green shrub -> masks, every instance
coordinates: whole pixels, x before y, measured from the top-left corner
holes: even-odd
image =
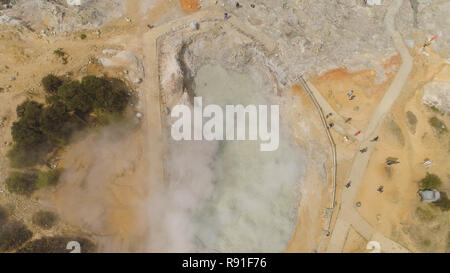
[[[34,192],[37,188],[36,183],[37,179],[37,175],[33,173],[26,173],[12,172],[6,180],[6,188],[7,188],[9,192],[21,195],[29,195]]]
[[[425,178],[423,178],[420,182],[420,188],[423,190],[428,190],[439,189],[442,184],[442,182],[440,178],[436,175],[435,174],[427,173]]]
[[[10,221],[3,225],[0,225],[0,252],[10,251],[15,249],[21,246],[32,237],[32,233],[25,225],[20,222],[16,221]]]
[[[63,48],[58,48],[60,49],[56,49],[53,53],[59,57],[63,57],[65,56],[65,52],[61,49]]]
[[[39,172],[38,175],[36,183],[36,187],[39,189],[44,188],[49,186],[53,186],[57,185],[61,172],[61,170],[57,169],[54,170],[44,171]]]
[[[82,40],[86,39],[87,37],[87,35],[85,34],[81,34],[80,37]]]
[[[445,133],[447,132],[447,128],[444,122],[437,118],[438,117],[433,117],[429,119],[430,126],[431,125],[439,134]]]
[[[440,110],[435,106],[434,105],[430,107],[431,110],[436,113],[442,114],[441,110]]]
[[[49,74],[42,79],[42,84],[43,86],[45,91],[50,94],[55,94],[60,86],[63,84],[63,81],[58,77],[52,74]]]
[[[79,242],[81,247],[81,253],[90,253],[94,252],[96,248],[93,242],[87,239],[83,238],[75,237],[58,236],[54,237],[44,237],[40,239],[29,242],[22,248],[17,252],[24,253],[68,253],[72,251],[67,249],[67,244],[72,241]]]
[[[49,229],[53,227],[56,223],[58,219],[58,217],[55,213],[48,211],[39,211],[33,215],[32,220],[33,224],[34,224],[44,229]]]

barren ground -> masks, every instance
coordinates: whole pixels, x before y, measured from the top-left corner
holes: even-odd
[[[112,59],[113,54],[105,53],[104,49],[131,52],[140,60],[148,53],[142,42],[144,34],[149,31],[148,24],[159,26],[204,9],[200,4],[214,7],[214,1],[180,0],[159,0],[151,1],[127,0],[124,5],[126,11],[123,16],[109,20],[99,31],[95,29],[44,35],[39,31],[48,25],[54,24],[54,20],[36,20],[36,32],[24,27],[0,25],[0,116],[3,120],[0,129],[0,205],[5,205],[13,210],[12,217],[25,222],[34,233],[34,238],[62,233],[85,234],[98,242],[104,251],[146,251],[142,243],[147,232],[145,202],[152,189],[143,182],[150,159],[146,153],[150,131],[144,126],[131,129],[116,139],[107,138],[110,129],[90,131],[87,137],[79,139],[62,151],[59,166],[67,170],[58,187],[36,193],[31,199],[16,196],[8,193],[3,182],[9,170],[6,154],[11,144],[10,127],[16,119],[15,107],[27,98],[43,101],[44,95],[40,82],[41,78],[50,73],[78,78],[88,74],[104,75],[126,79],[139,101],[128,110],[132,114],[146,111],[144,99],[148,91],[137,83],[133,83],[132,76],[140,70],[129,61],[109,66],[99,64],[98,58]],[[383,32],[381,21],[385,11],[385,7],[360,7],[352,1],[338,10],[345,13],[347,8],[354,17],[361,14],[361,32],[366,34],[366,39],[353,39],[357,34],[339,32],[355,22],[345,20],[345,14],[333,14],[333,8],[325,9],[328,16],[319,19],[338,23],[339,27],[327,27],[328,21],[309,25],[305,20],[314,15],[314,1],[303,1],[300,10],[293,10],[297,3],[285,4],[291,8],[281,8],[278,1],[265,1],[249,12],[249,1],[242,1],[246,9],[233,10],[234,1],[220,1],[254,32],[262,30],[271,42],[276,41],[280,53],[270,55],[271,61],[266,64],[272,67],[279,80],[282,96],[293,100],[298,107],[290,112],[287,119],[296,124],[294,134],[298,143],[306,150],[310,158],[317,156],[317,151],[328,151],[324,130],[311,101],[295,79],[304,72],[333,109],[345,119],[352,118],[349,124],[364,132],[375,109],[395,76],[402,61]],[[427,31],[415,29],[408,25],[413,12],[404,7],[398,22],[405,39],[412,39],[416,43],[409,50],[414,60],[413,70],[403,91],[382,124],[378,142],[367,167],[357,199],[363,204],[357,211],[378,232],[414,252],[448,252],[449,214],[429,204],[421,203],[417,194],[418,182],[428,171],[439,175],[444,183],[441,191],[450,191],[450,168],[448,157],[450,150],[449,134],[439,135],[430,126],[428,119],[437,115],[449,128],[450,116],[435,112],[422,103],[423,87],[428,82],[450,82],[450,66],[447,59],[448,49],[440,39],[437,46],[427,47],[425,56],[420,50],[423,41],[438,32],[433,24],[427,25]],[[314,252],[323,236],[326,220],[324,216],[330,200],[330,162],[326,152],[324,158],[315,158],[324,165],[311,165],[304,180],[296,230],[286,252]],[[343,134],[336,129],[330,128],[337,147],[338,161],[336,204],[341,202],[340,198],[354,159],[360,148],[358,140],[353,138],[346,142]],[[41,208],[48,208],[59,213],[62,219],[56,227],[47,231],[34,227],[30,216]],[[366,252],[367,241],[352,227],[346,237],[344,252]],[[428,17],[431,7],[421,3],[420,24]],[[400,164],[388,168],[384,163],[388,156],[399,158]],[[433,220],[425,220],[418,215],[417,208],[430,211]],[[53,53],[59,47],[67,54],[67,64]],[[413,127],[408,120],[407,112],[412,112],[418,121]],[[426,169],[422,164],[427,157],[434,163]],[[340,42],[329,42],[334,37],[349,36]],[[355,100],[349,100],[346,93],[354,90]],[[384,186],[383,194],[376,191],[378,186]],[[274,11],[285,16],[268,16]],[[368,23],[363,20],[367,17],[375,19]],[[272,64],[284,57],[279,65]],[[80,34],[85,34],[87,39],[81,39]],[[295,29],[302,29],[302,33],[296,33]],[[435,4],[445,5],[444,1]]]

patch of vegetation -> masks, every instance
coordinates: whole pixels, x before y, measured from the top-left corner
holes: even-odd
[[[435,106],[434,105],[430,107],[431,110],[436,113],[441,114],[442,114],[441,110],[440,110]]]
[[[407,110],[406,115],[408,123],[408,125],[412,133],[415,134],[417,123],[418,122],[417,118],[414,114],[413,112]]]
[[[50,149],[62,146],[67,144],[73,131],[78,129],[82,129],[84,126],[83,122],[80,121],[78,117],[70,113],[68,107],[57,98],[52,100],[50,104],[42,111],[40,118],[40,129],[45,136],[48,146],[50,146]],[[48,101],[51,100],[49,97]]]
[[[53,75],[48,75],[42,79],[44,88],[48,94],[45,105],[37,102],[28,100],[17,106],[16,112],[19,119],[12,125],[12,134],[14,145],[7,155],[13,168],[27,168],[44,162],[43,157],[49,153],[67,144],[74,130],[80,130],[89,125],[93,112],[102,125],[111,117],[120,116],[129,102],[128,90],[124,82],[117,79],[100,78],[93,76],[85,76],[81,82],[75,80],[64,83],[61,79]]]
[[[36,184],[37,176],[36,174],[32,173],[28,173],[12,172],[6,180],[6,188],[7,188],[9,192],[21,195],[25,195],[27,196],[34,192],[37,188]]]
[[[29,147],[34,146],[41,144],[45,142],[45,137],[40,129],[40,118],[44,105],[36,102],[27,100],[23,103],[17,106],[16,111],[19,120],[13,123],[11,133],[14,141],[20,145]]]
[[[43,211],[41,210],[34,214],[32,218],[32,223],[44,229],[49,229],[53,227],[56,223],[58,221],[58,217],[55,213],[48,211]]]
[[[422,243],[424,247],[428,247],[431,246],[431,240],[427,238],[423,239]]]
[[[79,81],[73,80],[59,87],[57,93],[58,96],[67,107],[69,111],[74,111],[80,115],[85,115],[93,110],[94,101],[92,97],[86,90],[82,88],[82,86]]]
[[[5,224],[0,226],[0,251],[3,252],[7,251],[11,251],[21,246],[32,237],[32,233],[23,223],[16,221],[10,221]]]
[[[431,210],[427,208],[417,207],[415,213],[419,219],[420,221],[427,222],[434,220],[436,217]]]
[[[16,168],[23,168],[30,167],[36,165],[39,161],[41,157],[41,153],[39,148],[37,147],[29,151],[26,147],[15,144],[12,149],[7,152],[7,156],[9,160],[10,164],[11,167]]]
[[[105,78],[101,78],[93,76],[86,76],[81,80],[82,88],[93,100],[93,106],[98,109],[112,113],[122,113],[128,104],[129,98],[125,84],[121,80],[113,79],[109,80]]]
[[[11,131],[14,143],[13,147],[7,154],[11,162],[11,166],[16,168],[32,166],[36,164],[39,158],[39,151],[45,146],[46,138],[40,127],[40,117],[42,113],[44,105],[33,101],[28,100],[17,106],[16,110],[19,120],[13,123]]]
[[[440,192],[440,199],[437,201],[432,203],[437,206],[441,209],[441,210],[445,212],[450,210],[450,201],[446,192]]]
[[[61,170],[59,169],[51,169],[53,170],[44,171],[40,171],[38,174],[36,183],[36,187],[39,189],[44,188],[50,186],[56,186],[58,182],[59,178],[61,174]]]
[[[444,122],[437,118],[437,117],[433,117],[429,119],[429,122],[430,124],[439,134],[446,133],[448,130]]]
[[[387,127],[390,133],[398,142],[401,146],[404,146],[405,144],[404,136],[402,130],[396,122],[392,119],[391,118],[388,122],[387,120]]]
[[[0,206],[0,226],[7,222],[9,215],[8,211],[7,210],[7,209],[2,206]]]
[[[95,251],[96,247],[94,243],[87,239],[83,238],[72,237],[60,236],[54,237],[44,237],[40,239],[32,241],[28,243],[22,248],[17,251],[20,253],[68,253],[73,250],[66,249],[68,242],[75,241],[80,243],[82,253],[91,253]]]
[[[442,184],[442,182],[440,178],[436,175],[435,174],[427,173],[425,177],[419,183],[421,189],[424,190],[431,190],[435,189],[435,190],[439,189]]]
[[[53,52],[53,53],[59,57],[63,57],[65,56],[65,52],[61,49],[63,48],[59,48],[57,49]]]
[[[80,38],[83,40],[87,38],[87,35],[83,33],[83,34],[80,35]]]
[[[45,91],[50,94],[55,94],[60,86],[63,84],[63,81],[58,77],[52,74],[50,74],[46,76],[41,81]]]

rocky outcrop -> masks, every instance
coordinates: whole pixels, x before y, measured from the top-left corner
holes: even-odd
[[[55,34],[66,32],[78,31],[85,29],[96,29],[101,27],[106,23],[125,14],[125,10],[124,1],[116,0],[83,0],[80,5],[71,5],[65,0],[55,0],[51,1],[43,0],[15,0],[13,5],[7,9],[0,10],[0,17],[9,18],[15,18],[26,23],[31,28],[39,31],[46,30],[53,32]],[[1,20],[0,24],[5,23],[11,24],[11,20]]]
[[[423,101],[427,106],[433,107],[446,114],[450,116],[450,82],[430,82],[424,86],[424,90]]]

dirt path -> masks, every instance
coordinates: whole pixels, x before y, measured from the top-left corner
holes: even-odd
[[[402,64],[392,83],[377,107],[371,119],[363,142],[361,142],[361,148],[368,147],[368,152],[364,153],[357,153],[348,180],[352,182],[352,187],[343,191],[342,196],[342,202],[336,223],[327,250],[329,252],[341,252],[344,246],[350,225],[367,240],[377,240],[381,245],[382,252],[407,252],[407,250],[401,246],[385,237],[381,234],[374,234],[374,230],[367,221],[360,216],[355,207],[355,199],[361,185],[364,174],[375,145],[368,140],[375,136],[385,116],[390,110],[393,104],[400,94],[407,80],[412,69],[413,60],[404,44],[402,37],[395,29],[395,17],[404,1],[395,1],[390,6],[385,19],[385,23],[387,30],[391,35],[395,46],[401,55],[402,59]]]

